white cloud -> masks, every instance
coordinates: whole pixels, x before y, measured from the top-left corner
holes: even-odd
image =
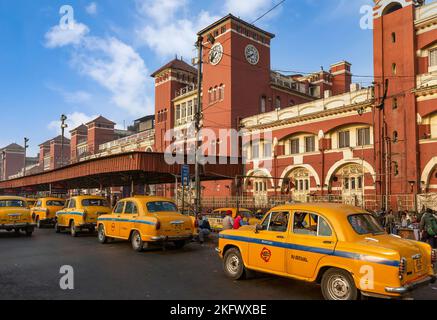
[[[85,91],[81,90],[71,92],[64,89],[55,85],[49,84],[45,86],[51,90],[61,95],[63,98],[65,102],[73,104],[78,104],[87,102],[91,100],[91,94]]]
[[[45,45],[49,48],[53,48],[62,47],[70,45],[79,45],[84,38],[89,32],[89,28],[85,25],[81,23],[73,22],[66,27],[66,26],[57,25],[52,27],[45,35],[45,39],[46,41]]]
[[[69,131],[74,129],[83,124],[85,124],[91,121],[96,118],[97,118],[97,115],[87,115],[83,113],[79,112],[73,112],[75,113],[67,114],[67,119],[66,123],[68,124],[68,128],[65,133],[65,134],[68,138],[70,135]],[[59,120],[54,120],[56,121],[51,121],[48,125],[48,129],[52,131],[56,132],[56,134],[61,134],[61,121]]]
[[[140,56],[132,47],[113,37],[109,38],[102,38],[89,36],[82,32],[80,38],[76,36],[75,41],[63,39],[58,33],[66,32],[61,28],[55,25],[46,35],[47,41],[47,47],[52,48],[60,47],[68,45],[73,45],[72,56],[72,65],[77,68],[80,73],[89,77],[111,93],[111,101],[117,106],[125,111],[132,116],[141,116],[153,111],[153,103],[147,95],[153,87],[152,81],[149,77],[149,70],[147,69],[143,60]],[[82,100],[89,98],[85,92],[77,92],[71,95],[63,93],[65,99],[71,102]],[[82,29],[88,32],[88,28],[86,25],[75,23],[76,26],[83,25]]]
[[[152,103],[147,94],[149,84],[151,84],[151,80],[148,80],[149,72],[143,60],[140,56],[133,48],[126,44],[115,38],[110,38],[106,39],[95,37],[87,37],[84,42],[84,48],[76,53],[73,59],[73,65],[77,67],[80,72],[88,76],[98,83],[103,87],[111,92],[113,103],[126,111],[133,116],[143,115],[151,111]]]
[[[202,11],[197,15],[190,19],[172,19],[171,22],[161,25],[159,20],[154,24],[143,25],[137,29],[137,35],[140,43],[144,44],[150,48],[159,56],[166,58],[174,56],[176,54],[181,55],[188,60],[195,56],[194,46],[197,32],[220,18],[217,16],[212,16],[208,11]]]
[[[276,2],[273,0],[225,0],[224,8],[227,13],[231,13],[236,16],[238,16],[244,19],[255,19],[268,10],[273,7]]]
[[[138,10],[140,14],[145,15],[151,18],[155,22],[161,25],[166,23],[173,18],[178,11],[179,10],[186,8],[188,4],[188,0],[136,0],[136,5]]]
[[[92,15],[96,15],[98,10],[97,5],[95,2],[91,2],[85,9],[88,14]]]

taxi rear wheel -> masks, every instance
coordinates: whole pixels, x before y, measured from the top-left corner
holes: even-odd
[[[227,251],[226,252],[224,258],[224,271],[226,275],[230,278],[234,280],[239,280],[244,278],[245,276],[245,270],[244,263],[239,250],[235,248],[232,248]]]
[[[349,272],[336,268],[332,268],[325,272],[323,276],[321,286],[323,295],[326,300],[357,300],[358,296],[358,291],[356,287],[353,279]]]
[[[78,233],[76,229],[74,221],[72,221],[70,225],[70,233],[72,237],[77,237],[78,235]]]
[[[105,244],[108,242],[108,238],[107,238],[105,233],[104,226],[102,225],[100,225],[98,229],[98,239],[100,243]]]
[[[56,233],[61,233],[61,228],[60,228],[58,223],[56,220],[54,227]]]
[[[144,243],[139,232],[138,231],[134,231],[132,234],[131,239],[132,247],[134,251],[138,252],[142,252],[144,247]]]

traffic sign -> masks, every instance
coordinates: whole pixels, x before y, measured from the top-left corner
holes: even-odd
[[[189,165],[183,165],[182,168],[181,176],[182,184],[184,187],[188,187],[190,184],[190,169]]]

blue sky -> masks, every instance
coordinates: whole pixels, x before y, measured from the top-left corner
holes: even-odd
[[[0,0],[0,37],[2,43],[0,53],[0,108],[2,112],[2,130],[0,136],[0,147],[15,141],[21,144],[25,136],[30,138],[30,154],[38,153],[37,145],[58,134],[58,119],[62,113],[68,114],[70,128],[101,114],[118,123],[119,128],[137,118],[153,112],[153,82],[149,75],[156,69],[178,54],[188,60],[195,55],[193,46],[196,32],[214,20],[230,12],[251,22],[280,0],[93,0],[72,0],[68,2],[53,0]],[[272,47],[272,69],[311,72],[341,60],[351,61],[353,74],[372,75],[372,31],[360,29],[360,7],[371,4],[372,0],[287,0],[283,5],[256,24],[276,34]],[[67,4],[74,8],[74,26],[70,29],[60,28],[60,8]],[[370,81],[359,77],[359,81]]]

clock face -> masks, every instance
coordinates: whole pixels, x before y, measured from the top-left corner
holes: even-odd
[[[221,60],[223,56],[223,46],[219,43],[217,43],[211,48],[209,56],[209,60],[212,65],[217,65]]]
[[[252,45],[248,45],[245,50],[245,56],[247,60],[250,64],[254,65],[258,64],[259,60],[259,53],[258,49],[254,46]]]

